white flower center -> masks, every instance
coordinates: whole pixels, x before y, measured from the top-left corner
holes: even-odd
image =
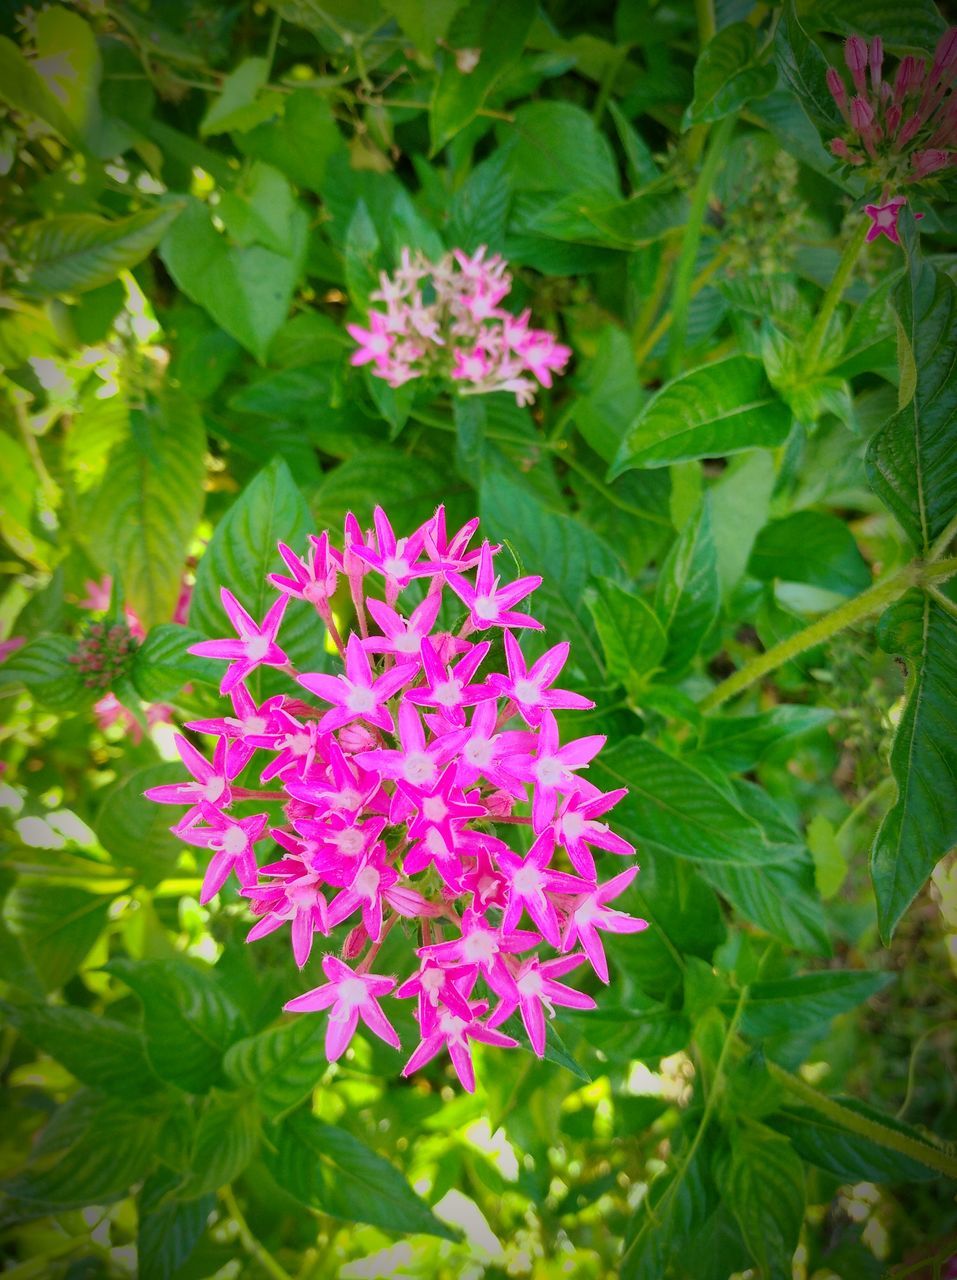
[[[360,715],[373,710],[377,704],[373,689],[362,686],[353,686],[350,690],[346,700],[346,705],[349,711],[355,714]]]
[[[565,815],[562,820],[562,831],[565,836],[573,840],[577,839],[582,835],[586,828],[586,820],[579,812],[572,812]]]
[[[407,631],[396,639],[393,642],[396,652],[407,654],[418,654],[421,646],[421,640],[417,632]]]
[[[451,1042],[462,1042],[464,1029],[467,1025],[463,1020],[450,1013],[446,1012],[439,1017],[439,1028],[445,1038]]]
[[[482,768],[489,764],[493,755],[493,739],[479,737],[470,739],[466,744],[463,753],[467,762],[475,767]]]
[[[367,1001],[368,995],[366,984],[358,977],[346,978],[337,985],[338,1002],[352,1009],[360,1007]]]
[[[337,808],[352,810],[358,808],[361,802],[362,798],[359,792],[354,789],[345,789],[333,797],[333,802]]]
[[[465,939],[463,947],[463,955],[467,962],[480,963],[490,961],[498,952],[498,945],[494,934],[484,931],[475,931]]]
[[[268,637],[263,635],[256,635],[246,640],[244,646],[244,652],[248,660],[255,662],[259,662],[264,658],[270,647],[270,641]]]
[[[436,766],[432,759],[424,752],[414,751],[408,754],[403,762],[402,773],[405,780],[413,785],[431,781],[434,777],[436,772]]]
[[[477,596],[473,603],[472,610],[476,617],[484,621],[489,621],[494,619],[498,616],[499,610],[498,605],[494,598],[490,596]]]
[[[457,705],[462,692],[462,687],[459,681],[452,679],[436,684],[433,694],[435,700],[438,705],[445,707],[452,707]]]
[[[222,851],[228,855],[235,856],[242,854],[246,849],[248,841],[245,831],[240,826],[231,826],[225,832],[222,839]]]
[[[325,584],[317,580],[312,580],[307,584],[303,590],[303,598],[310,603],[316,604],[320,603],[327,598],[328,593]]]
[[[543,787],[555,787],[563,777],[564,770],[559,760],[554,757],[545,757],[536,761],[534,765],[534,773],[537,780]]]
[[[447,859],[452,856],[453,851],[447,844],[438,829],[433,827],[427,832],[423,842],[425,847],[432,856],[440,860]]]
[[[297,734],[288,736],[286,740],[287,749],[297,756],[303,756],[307,754],[311,745],[311,740],[309,734],[305,732],[302,732]]]
[[[426,969],[421,975],[421,983],[422,989],[433,1005],[437,1002],[438,994],[445,984],[445,973],[439,969]]]
[[[226,782],[224,778],[220,777],[213,777],[202,788],[201,795],[209,804],[215,804],[221,797],[226,789]]]
[[[521,975],[516,981],[516,985],[521,995],[528,997],[541,997],[544,986],[542,975],[538,969],[530,969]]]
[[[518,870],[513,878],[513,885],[516,892],[520,895],[524,895],[534,892],[540,887],[541,879],[541,872],[537,867],[530,865],[525,865]]]
[[[385,574],[396,578],[400,578],[408,575],[410,567],[406,559],[398,556],[394,556],[383,560],[383,567]]]
[[[423,800],[422,807],[423,816],[431,823],[440,823],[448,814],[448,807],[444,800],[441,796],[431,796]]]
[[[536,705],[541,697],[541,688],[537,682],[526,678],[516,681],[514,687],[514,698],[520,703],[531,706]]]
[[[364,837],[360,828],[349,828],[336,834],[334,838],[334,842],[340,853],[349,856],[357,854],[364,844]]]
[[[268,727],[268,723],[265,717],[257,716],[252,716],[241,722],[242,731],[246,735],[259,735],[265,733]]]
[[[373,866],[367,866],[361,870],[355,879],[354,888],[359,895],[371,901],[377,894],[381,878],[379,873]]]

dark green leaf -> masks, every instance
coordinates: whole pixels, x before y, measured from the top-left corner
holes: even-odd
[[[212,1196],[181,1202],[171,1196],[180,1180],[165,1170],[153,1175],[143,1186],[138,1199],[137,1280],[170,1280],[190,1256],[204,1231],[215,1201]]]
[[[46,123],[69,142],[77,142],[77,130],[62,104],[36,69],[24,56],[14,43],[5,36],[0,36],[0,97],[9,107],[32,116]]]
[[[805,1204],[805,1182],[802,1162],[789,1141],[761,1125],[749,1123],[733,1131],[731,1159],[723,1166],[721,1180],[723,1193],[735,1216],[754,1259],[769,1280],[791,1280],[792,1263],[803,1221]]]
[[[848,526],[837,517],[825,512],[802,510],[770,523],[756,537],[747,570],[759,580],[804,583],[847,596],[855,595],[871,585],[872,575]]]
[[[658,667],[666,650],[667,638],[661,623],[652,608],[640,597],[625,590],[609,579],[601,578],[586,597],[586,603],[591,613],[604,651],[606,669],[610,678],[630,688],[653,673]]]
[[[661,567],[656,586],[655,609],[668,636],[665,664],[669,671],[677,673],[687,667],[704,644],[720,613],[720,587],[717,568],[717,556],[712,533],[710,500],[706,494],[695,516],[687,522],[669,551]]]
[[[776,29],[775,52],[781,75],[796,96],[806,114],[817,128],[828,138],[842,134],[844,127],[842,118],[826,83],[827,61],[818,46],[810,39],[799,21],[794,0],[787,0],[783,16]]]
[[[704,720],[697,750],[728,772],[746,772],[754,768],[769,750],[778,743],[813,731],[832,719],[834,713],[826,708],[782,704],[768,711],[748,716],[709,717]]]
[[[232,1094],[214,1092],[205,1103],[194,1133],[190,1164],[190,1176],[177,1193],[184,1197],[202,1197],[231,1182],[243,1172],[254,1155],[259,1137],[259,1114],[251,1100]]]
[[[98,939],[106,923],[112,898],[67,885],[50,883],[35,875],[20,879],[3,902],[3,916],[12,931],[20,940],[49,991],[59,988],[73,976]]]
[[[235,136],[235,142],[244,154],[263,160],[279,169],[296,184],[321,195],[329,158],[344,146],[327,100],[319,94],[306,90],[298,90],[282,97],[279,117]]]
[[[148,788],[183,780],[182,766],[177,762],[150,766],[134,771],[107,790],[94,822],[98,839],[119,867],[131,868],[144,874],[151,883],[172,872],[183,850],[182,842],[170,833],[170,814],[165,807],[147,799],[144,793]]]
[[[834,1175],[846,1183],[868,1182],[907,1183],[937,1180],[941,1175],[922,1163],[846,1129],[830,1118],[808,1108],[790,1105],[785,1111],[767,1121],[774,1129],[788,1137],[802,1158]],[[917,1141],[923,1141],[920,1133],[854,1098],[836,1098],[840,1105]]]
[[[751,99],[764,97],[776,87],[777,72],[774,66],[755,65],[756,39],[754,28],[745,22],[736,22],[724,27],[706,44],[696,63],[694,75],[694,99],[685,113],[684,128],[705,122],[712,122],[739,110]]]
[[[514,125],[509,125],[508,136],[517,139],[510,155],[511,178],[514,189],[522,191],[586,192],[589,203],[596,203],[601,194],[613,197],[621,196],[614,154],[610,145],[587,112],[569,102],[539,101],[522,106],[515,114]]]
[[[324,1028],[314,1019],[303,1017],[239,1041],[230,1048],[224,1061],[225,1075],[236,1085],[254,1089],[258,1101],[267,1115],[274,1117],[289,1110],[306,1097],[317,1084],[327,1065],[324,1043]]]
[[[215,662],[188,653],[189,647],[205,638],[203,634],[178,623],[163,623],[152,628],[135,654],[132,669],[132,679],[138,693],[146,702],[160,702],[173,698],[189,681],[218,685],[221,671]]]
[[[753,1037],[764,1037],[814,1028],[824,1028],[832,1018],[858,1005],[893,982],[893,974],[880,972],[841,970],[819,972],[752,984],[742,1023],[745,1033]]]
[[[41,635],[13,654],[0,668],[0,687],[19,684],[26,686],[37,701],[57,711],[75,710],[87,706],[98,696],[97,692],[86,688],[76,666],[69,661],[77,646],[64,635]]]

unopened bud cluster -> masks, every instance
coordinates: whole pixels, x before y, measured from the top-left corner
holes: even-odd
[[[957,165],[957,30],[953,27],[941,37],[929,66],[926,59],[909,56],[902,58],[892,79],[884,76],[884,50],[879,35],[868,41],[856,35],[846,40],[844,54],[854,87],[851,93],[842,73],[832,66],[827,71],[827,85],[847,127],[845,134],[830,141],[831,152],[848,165],[858,168],[868,165],[879,182],[894,184],[919,182]]]
[[[112,623],[98,622],[91,625],[69,658],[69,662],[77,667],[87,689],[108,689],[127,672],[138,644],[125,622]]]

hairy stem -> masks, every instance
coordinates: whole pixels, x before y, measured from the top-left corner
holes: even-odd
[[[769,1060],[765,1063],[769,1073],[791,1093],[827,1119],[879,1145],[915,1160],[951,1179],[957,1179],[957,1158],[927,1141],[915,1139],[868,1116],[863,1115],[821,1093],[803,1080]]]
[[[821,307],[809,333],[804,348],[802,362],[804,373],[809,374],[816,372],[830,323],[843,295],[851,274],[863,247],[868,227],[867,220],[862,217],[854,234],[846,246],[834,276],[825,294]]]
[[[239,1238],[245,1250],[256,1259],[266,1272],[275,1280],[291,1280],[289,1273],[284,1269],[252,1233],[236,1201],[231,1185],[228,1184],[220,1190],[220,1198],[226,1211],[235,1222],[238,1228]]]
[[[694,271],[710,194],[718,166],[736,123],[735,116],[728,116],[719,123],[713,133],[693,192],[691,205],[674,276],[671,311],[672,318],[668,356],[668,371],[671,378],[679,372],[686,335]]]

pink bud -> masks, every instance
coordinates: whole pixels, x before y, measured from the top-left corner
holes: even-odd
[[[489,795],[485,801],[489,815],[494,818],[503,818],[511,815],[515,802],[513,797],[507,792],[503,790],[496,790]]]
[[[942,77],[942,73],[957,64],[957,27],[949,29],[941,38],[936,48],[931,73],[931,80],[934,84]]]
[[[357,959],[361,954],[369,939],[369,935],[364,925],[360,923],[352,929],[347,936],[343,945],[342,954],[344,959]]]
[[[914,168],[918,176],[922,178],[946,168],[952,167],[957,159],[957,154],[941,149],[928,149],[914,152],[913,159]]]
[[[347,754],[353,754],[363,751],[375,749],[377,743],[373,734],[361,724],[354,723],[344,726],[339,732],[339,744]]]
[[[292,822],[304,818],[308,819],[312,817],[314,813],[314,806],[306,801],[300,800],[293,798],[289,798],[284,806],[286,817]]]
[[[846,87],[842,78],[835,68],[829,67],[826,73],[826,79],[828,87],[837,105],[841,108],[846,102],[847,98]]]
[[[919,91],[925,74],[926,68],[923,60],[910,56],[905,56],[899,65],[895,79],[894,90],[895,101],[900,103],[908,96]]]
[[[869,131],[874,122],[874,112],[869,102],[861,97],[855,97],[852,101],[850,107],[850,113],[852,125],[859,132]]]
[[[876,35],[870,42],[868,59],[872,86],[876,89],[881,85],[881,73],[883,61],[883,47],[881,37]]]
[[[860,92],[865,92],[865,79],[864,74],[868,61],[868,47],[866,42],[859,36],[854,35],[847,39],[844,46],[844,54],[846,63],[851,72],[855,85]]]
[[[902,147],[911,141],[919,131],[922,125],[921,115],[915,114],[910,116],[901,129],[898,138],[898,144]]]
[[[893,138],[896,134],[901,122],[902,114],[901,106],[894,105],[889,107],[886,113],[886,126],[888,135]]]

